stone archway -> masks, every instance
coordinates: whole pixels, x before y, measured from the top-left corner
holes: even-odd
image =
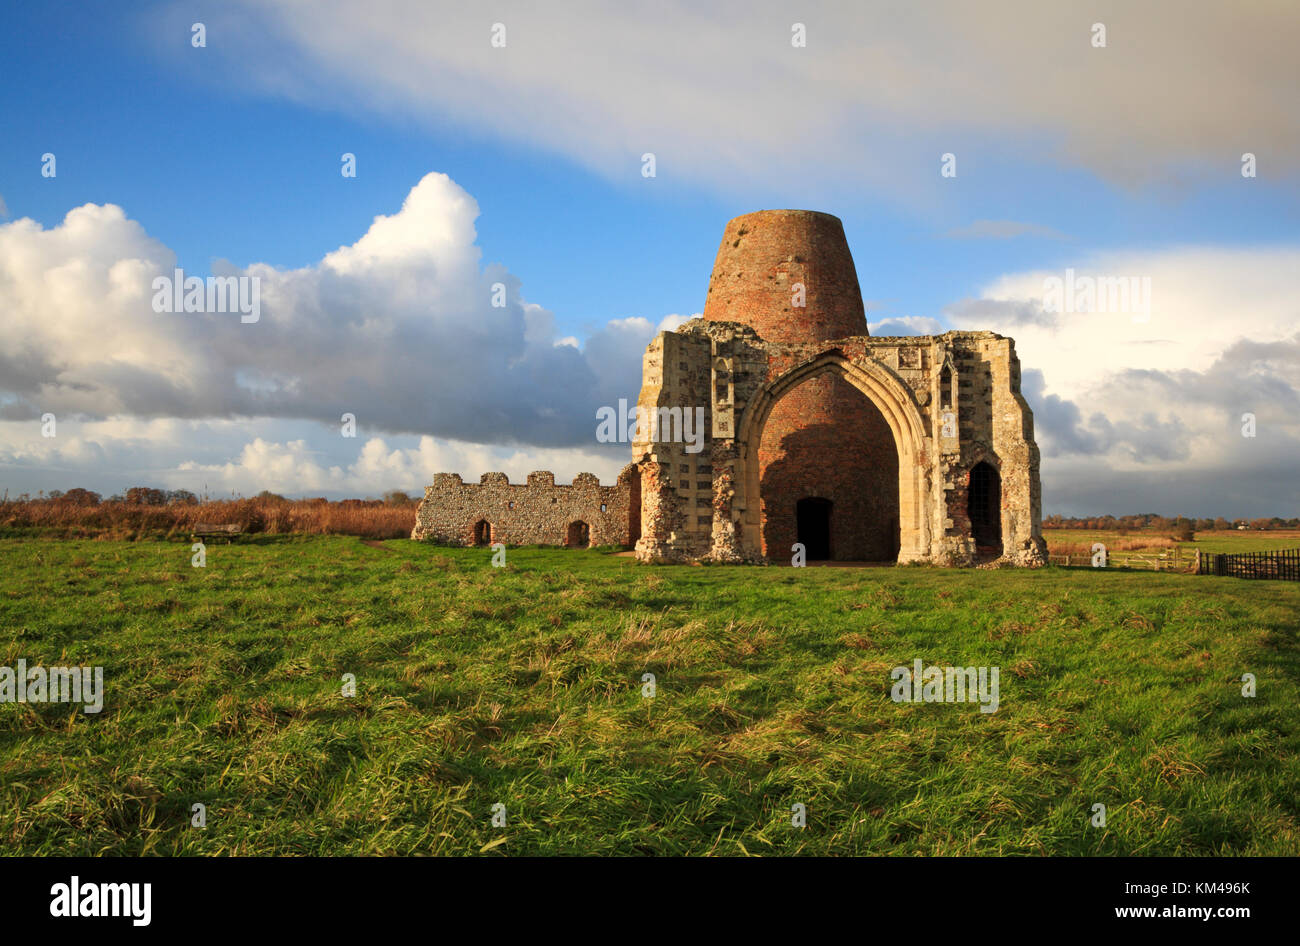
[[[751,555],[757,556],[762,550],[761,494],[759,452],[764,428],[772,409],[783,396],[801,383],[824,373],[833,373],[845,379],[877,408],[891,431],[898,454],[898,509],[899,543],[898,562],[923,561],[931,558],[930,512],[932,504],[929,487],[925,427],[909,387],[891,370],[875,360],[851,361],[837,351],[825,353],[770,380],[749,402],[737,436],[742,451],[738,462],[734,508],[741,510],[741,542]]]
[[[822,372],[804,379],[772,405],[759,440],[761,531],[764,555],[773,560],[784,559],[796,541],[805,545],[808,557],[844,561],[893,562],[899,554],[898,453],[891,430],[879,410],[863,393],[836,372]],[[799,516],[799,504],[811,497],[829,501],[826,532],[835,536],[832,543],[804,541],[802,525],[810,525],[808,518]],[[826,546],[824,554],[814,555],[813,545]]]

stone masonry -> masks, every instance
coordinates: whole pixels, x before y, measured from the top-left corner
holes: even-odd
[[[570,485],[557,485],[553,474],[544,470],[529,474],[526,484],[511,484],[503,472],[483,473],[479,484],[465,484],[457,473],[437,473],[418,509],[412,539],[428,539],[448,545],[561,545],[573,547],[604,546],[631,546],[637,538],[631,531],[640,510],[635,467],[629,464],[612,487],[601,486],[596,476],[580,472]]]
[[[729,222],[717,255],[703,316],[656,337],[645,351],[639,408],[661,420],[654,429],[638,429],[631,463],[612,487],[600,487],[593,476],[579,476],[572,487],[556,487],[550,474],[532,474],[528,486],[509,486],[503,474],[488,474],[477,487],[440,473],[426,493],[413,536],[461,542],[483,541],[483,521],[491,522],[491,541],[574,545],[572,523],[586,522],[592,543],[633,545],[639,561],[789,562],[796,542],[811,559],[914,562],[964,566],[991,559],[1025,567],[1044,563],[1038,450],[1034,442],[1032,414],[1020,392],[1020,368],[1012,340],[991,332],[949,332],[938,336],[869,337],[854,264],[839,219],[826,214],[790,210],[750,213]],[[706,433],[703,452],[689,452],[672,415],[703,408]]]

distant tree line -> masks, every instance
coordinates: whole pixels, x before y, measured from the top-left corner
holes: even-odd
[[[93,490],[81,488],[11,498],[6,491],[0,498],[0,534],[35,534],[47,537],[104,538],[134,541],[143,538],[185,538],[203,524],[235,525],[244,533],[350,535],[378,539],[410,536],[416,516],[416,501],[402,491],[390,491],[382,498],[353,499],[331,502],[324,498],[290,499],[267,490],[247,499],[233,494],[228,498],[196,497],[191,491],[137,486],[105,499]]]
[[[1148,514],[1117,516],[1110,515],[1095,517],[1067,517],[1052,515],[1044,518],[1043,523],[1044,528],[1120,531],[1188,532],[1242,529],[1259,530],[1294,529],[1300,528],[1300,518],[1283,519],[1279,517],[1246,519],[1173,517]]]
[[[201,499],[192,492],[184,489],[168,490],[142,486],[128,488],[123,494],[114,494],[105,500],[100,493],[82,488],[73,488],[66,491],[53,490],[47,494],[43,491],[34,498],[25,493],[9,501],[26,502],[55,502],[68,505],[92,507],[107,502],[146,506],[195,505],[207,501],[208,497]],[[384,493],[382,499],[369,498],[340,500],[341,504],[353,506],[386,505],[391,506],[416,505],[420,500],[400,490],[391,490]],[[253,498],[264,502],[290,503],[295,502],[279,494],[264,490]],[[329,501],[323,497],[300,500],[308,503],[325,504]]]

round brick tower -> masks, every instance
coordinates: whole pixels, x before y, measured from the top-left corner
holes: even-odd
[[[877,407],[845,378],[830,372],[812,377],[787,393],[772,409],[762,430],[759,451],[763,551],[774,561],[790,561],[792,544],[802,542],[808,559],[887,561],[895,559],[899,549],[898,457],[891,430]],[[807,344],[869,334],[858,279],[841,221],[833,215],[803,210],[773,210],[742,215],[728,222],[715,262],[703,318],[748,324],[768,343]],[[796,305],[796,284],[803,285],[803,306]]]
[[[735,217],[727,224],[715,262],[703,315],[704,319],[740,322],[752,326],[765,341],[797,343],[868,334],[859,283],[841,221],[833,215],[805,210],[766,210]],[[795,284],[804,286],[804,307],[795,306]]]

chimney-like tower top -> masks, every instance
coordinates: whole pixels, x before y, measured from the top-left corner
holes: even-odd
[[[751,325],[766,342],[798,343],[869,334],[858,280],[841,221],[833,215],[807,210],[766,210],[738,216],[728,223],[714,265],[703,315],[706,320],[733,321]],[[803,285],[803,307],[797,306],[797,284]]]

